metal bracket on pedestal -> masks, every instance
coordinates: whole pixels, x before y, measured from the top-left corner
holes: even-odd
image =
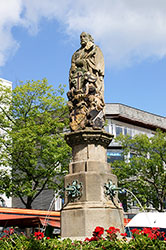
[[[117,192],[122,193],[125,191],[123,189],[118,187],[114,184],[113,183],[112,181],[107,181],[109,182],[104,184],[104,188],[106,189],[104,192],[106,196],[110,196],[109,197],[112,201],[113,199],[117,193]]]
[[[73,198],[80,198],[82,194],[81,189],[82,189],[82,185],[80,182],[79,184],[77,180],[74,180],[70,186],[70,184],[66,186],[68,187],[65,188],[65,191],[67,191],[67,196]]]

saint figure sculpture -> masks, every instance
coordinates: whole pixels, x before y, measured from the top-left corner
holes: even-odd
[[[81,47],[73,54],[71,62],[71,66],[69,76],[69,85],[70,89],[67,94],[69,99],[68,104],[70,112],[70,125],[71,131],[74,131],[88,129],[102,129],[104,125],[104,70],[104,58],[102,53],[99,47],[93,43],[94,41],[91,35],[85,32],[81,32],[80,39]]]

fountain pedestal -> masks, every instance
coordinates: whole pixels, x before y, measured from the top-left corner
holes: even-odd
[[[111,226],[117,227],[122,231],[124,230],[123,225],[123,213],[122,209],[119,205],[117,198],[117,194],[111,201],[110,197],[105,194],[105,189],[104,185],[110,181],[117,186],[117,180],[116,176],[112,174],[110,166],[107,162],[107,157],[106,153],[107,147],[112,140],[113,136],[107,133],[103,130],[94,130],[89,129],[68,133],[65,137],[67,142],[72,148],[72,161],[69,166],[69,174],[65,176],[65,205],[61,213],[61,234],[62,238],[81,239],[92,236],[92,233],[96,226],[100,226],[107,229]],[[66,188],[72,186],[72,183],[77,183],[80,187],[79,191],[81,195],[75,195],[71,196],[67,190],[73,188]]]

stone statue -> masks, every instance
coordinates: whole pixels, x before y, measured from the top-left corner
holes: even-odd
[[[72,131],[82,130],[87,128],[96,129],[102,129],[104,125],[104,70],[104,58],[102,53],[99,47],[94,44],[94,41],[91,35],[83,31],[80,36],[81,48],[74,53],[72,57],[71,66],[69,76],[69,83],[70,89],[67,94],[69,99],[68,104],[70,112],[70,127]]]

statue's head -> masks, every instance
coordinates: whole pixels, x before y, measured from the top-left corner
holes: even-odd
[[[94,43],[94,41],[92,37],[89,33],[83,32],[82,32],[80,36],[80,42],[82,47],[85,47],[86,46],[88,42]]]

